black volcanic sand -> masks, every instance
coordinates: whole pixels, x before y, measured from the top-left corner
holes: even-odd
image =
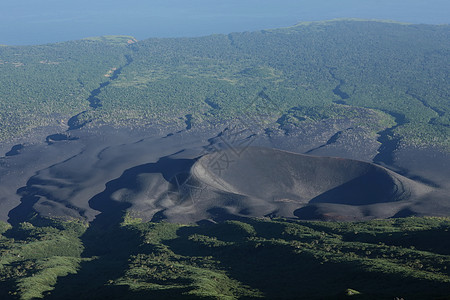
[[[449,156],[440,152],[428,155],[429,165],[413,163],[407,157],[421,157],[420,150],[396,152],[397,163],[403,174],[420,180],[412,180],[376,165],[355,160],[308,156],[267,148],[271,146],[297,152],[319,152],[324,141],[311,139],[309,144],[303,143],[308,139],[298,135],[291,136],[253,137],[251,130],[239,135],[230,149],[221,126],[206,129],[156,128],[143,130],[105,128],[72,130],[69,139],[52,139],[52,143],[28,144],[17,155],[0,158],[0,219],[15,223],[25,220],[30,214],[37,213],[43,216],[74,217],[91,221],[102,215],[106,223],[109,217],[128,210],[145,220],[167,220],[173,222],[187,223],[210,220],[236,219],[251,216],[281,216],[306,219],[360,220],[375,218],[402,217],[412,215],[450,215],[448,200],[448,173],[433,169],[449,163]],[[336,155],[343,151],[336,142]],[[366,150],[359,150],[357,159]],[[327,139],[336,134],[330,131]],[[372,160],[373,154],[365,159]],[[333,155],[327,150],[326,155]]]
[[[186,138],[181,134],[168,138],[163,138],[168,134],[164,132],[144,132],[103,128],[99,131],[82,130],[77,133],[78,140],[66,140],[54,143],[46,146],[40,145],[26,149],[13,160],[9,158],[2,158],[5,181],[1,181],[1,191],[9,190],[10,197],[17,185],[11,186],[6,185],[6,180],[13,182],[17,180],[5,173],[10,170],[14,170],[22,180],[27,179],[17,191],[17,197],[11,197],[12,201],[8,203],[1,201],[1,212],[12,210],[8,213],[11,222],[17,222],[23,220],[31,212],[36,212],[44,216],[60,216],[81,217],[91,221],[99,211],[94,208],[99,205],[88,202],[95,196],[102,193],[109,183],[122,176],[127,176],[127,170],[134,167],[156,162],[162,157],[181,151],[187,146],[194,149],[208,143],[201,138],[201,134],[195,135],[191,134]],[[137,207],[141,202],[150,201],[146,198],[140,198],[136,195],[129,201]],[[139,187],[145,195],[151,195],[152,190],[144,186]],[[20,177],[22,170],[29,170],[25,177]],[[46,161],[38,165],[32,163],[39,160]],[[115,199],[121,191],[111,196]],[[131,179],[125,183],[127,189]],[[160,189],[166,189],[163,184]]]
[[[204,218],[215,218],[215,214],[207,212],[222,210],[225,215],[246,216],[271,216],[298,217],[304,219],[316,219],[359,220],[369,218],[387,218],[407,209],[414,210],[411,206],[426,198],[428,194],[435,192],[432,188],[411,180],[379,166],[369,163],[346,159],[301,155],[273,149],[261,148],[250,148],[239,155],[230,150],[223,151],[202,157],[191,167],[192,177],[186,186],[193,186],[194,191],[201,191],[201,195],[196,195],[195,212],[187,210],[181,214],[178,206],[173,214],[169,208],[165,213],[170,220],[181,221],[179,215],[183,215],[192,214],[194,219],[202,212]]]
[[[443,187],[450,188],[450,153],[431,148],[424,148],[420,149],[412,147],[402,147],[394,152],[394,159],[395,161],[392,167],[402,174],[410,178],[427,183],[437,185]]]

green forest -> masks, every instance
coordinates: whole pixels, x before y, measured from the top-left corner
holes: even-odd
[[[373,109],[384,115],[386,125],[395,117],[397,123],[390,136],[410,145],[448,147],[450,143],[450,122],[448,60],[450,52],[450,31],[448,25],[418,25],[370,21],[343,20],[335,21],[303,23],[287,28],[192,38],[155,38],[139,41],[127,36],[110,36],[39,46],[0,46],[0,141],[27,135],[34,129],[57,124],[68,124],[72,129],[105,124],[134,127],[149,124],[183,124],[184,115],[191,114],[193,127],[237,118],[262,90],[278,108],[267,112],[267,129],[276,129],[283,126],[278,120],[290,120],[283,116],[298,107],[304,113],[299,122],[317,122],[321,120],[309,118],[307,111],[340,109],[339,118],[352,114],[351,106]],[[322,118],[334,118],[324,114]]]
[[[78,221],[32,218],[27,222],[14,225],[0,224],[0,299],[7,299],[203,299],[251,299],[256,298],[283,299],[413,299],[450,299],[450,219],[429,217],[351,222],[296,221],[284,219],[250,219],[232,220],[217,224],[185,225],[166,223],[144,223],[124,213],[122,220],[114,225],[93,223],[89,226]]]

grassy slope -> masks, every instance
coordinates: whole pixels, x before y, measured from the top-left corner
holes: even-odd
[[[117,113],[119,106],[125,109],[128,119],[138,123],[143,119],[170,120],[192,112],[194,121],[211,120],[234,117],[247,106],[263,88],[279,108],[274,112],[278,117],[292,107],[316,107],[328,109],[332,102],[341,98],[333,93],[338,84],[347,104],[376,109],[389,113],[405,115],[405,123],[393,132],[407,142],[418,145],[450,145],[449,108],[447,100],[450,94],[446,64],[450,50],[448,26],[407,25],[383,22],[336,21],[332,22],[317,22],[283,29],[186,39],[153,39],[142,41],[134,46],[134,61],[112,85],[105,89],[101,96],[108,108],[98,114]],[[352,115],[343,108],[340,116]],[[206,103],[206,99],[217,107],[212,107]],[[167,107],[176,114],[167,113]]]
[[[142,223],[138,220],[125,217],[121,224],[108,228],[91,227],[86,230],[83,224],[51,221],[24,223],[14,229],[2,223],[0,285],[2,299],[30,299],[44,295],[49,299],[88,299],[107,298],[111,299],[136,298],[207,299],[268,298],[325,299],[347,298],[346,294],[361,293],[351,297],[357,299],[392,299],[399,296],[408,299],[446,299],[450,291],[450,220],[439,218],[413,218],[390,220],[378,220],[360,223],[336,223],[254,219],[227,222],[214,225],[190,226],[165,223]]]
[[[325,111],[333,108],[333,101],[343,100],[335,92],[338,85],[346,103],[350,105],[375,109],[383,112],[404,115],[406,122],[394,130],[394,134],[410,144],[440,146],[450,146],[450,119],[448,69],[446,65],[450,52],[450,26],[410,25],[384,22],[339,20],[341,21],[315,22],[280,29],[193,38],[134,40],[127,36],[94,38],[73,42],[31,47],[0,47],[0,139],[5,139],[22,134],[31,128],[48,124],[48,116],[65,121],[69,117],[88,108],[87,96],[101,83],[109,80],[104,75],[113,68],[125,65],[125,55],[129,55],[133,60],[110,85],[102,89],[98,97],[103,106],[84,114],[83,119],[119,125],[139,125],[177,121],[191,113],[194,126],[206,120],[217,121],[236,117],[248,106],[263,88],[278,108],[268,111],[276,120],[295,106],[306,112],[311,107]],[[342,106],[339,117],[352,116],[352,111]],[[279,127],[278,123],[269,120],[267,127]],[[391,126],[386,115],[384,122],[386,126]],[[366,126],[374,121],[368,120]]]

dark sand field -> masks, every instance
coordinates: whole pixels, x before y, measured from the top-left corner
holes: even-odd
[[[376,154],[374,142],[363,143],[352,153],[343,136],[339,143],[323,144],[333,133],[321,140],[298,135],[283,136],[277,135],[231,134],[218,125],[217,128],[199,129],[116,129],[108,127],[93,129],[84,128],[59,135],[43,138],[41,143],[23,143],[23,147],[2,149],[7,156],[0,157],[0,220],[8,220],[12,223],[21,222],[34,212],[44,216],[81,218],[91,221],[100,215],[106,220],[126,210],[145,220],[167,220],[172,222],[189,223],[207,220],[216,221],[246,217],[281,216],[292,218],[336,220],[358,220],[423,215],[450,216],[450,155],[434,149],[403,148],[395,152],[393,165],[388,167],[401,173],[370,163]],[[338,156],[347,158],[332,158]]]

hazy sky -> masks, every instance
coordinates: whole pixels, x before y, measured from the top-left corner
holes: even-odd
[[[214,33],[226,33],[289,26],[302,21],[319,20],[348,17],[386,19],[408,22],[436,24],[450,23],[450,0],[275,0],[120,0],[0,0],[0,44],[35,44],[62,41],[92,36],[112,34],[121,34],[132,35],[140,39],[155,37],[199,36]]]

